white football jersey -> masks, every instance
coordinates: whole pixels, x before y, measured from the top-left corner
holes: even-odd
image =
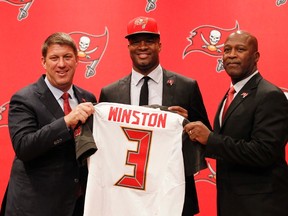
[[[185,182],[182,148],[183,117],[175,113],[163,111],[158,109],[114,103],[100,103],[95,106],[93,129],[93,134],[98,150],[88,160],[88,166],[89,170],[85,202],[84,216],[181,216],[184,202]]]

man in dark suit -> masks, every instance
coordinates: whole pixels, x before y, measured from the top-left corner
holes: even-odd
[[[5,216],[41,216],[49,216],[53,215],[57,216],[82,216],[85,190],[87,175],[87,167],[78,165],[76,159],[74,135],[74,129],[79,122],[86,122],[92,129],[92,118],[90,117],[94,110],[92,102],[96,102],[95,96],[87,91],[74,85],[73,80],[78,61],[77,52],[77,48],[71,37],[67,34],[58,32],[51,35],[46,39],[42,47],[42,64],[46,71],[46,75],[42,75],[38,81],[22,89],[13,95],[10,102],[9,115],[9,130],[14,150],[16,155],[12,167],[8,188],[6,210]],[[61,97],[65,91],[69,93],[69,105],[72,111],[64,116],[65,106]]]
[[[280,89],[263,78],[257,70],[257,65],[260,55],[258,51],[258,43],[256,37],[247,32],[243,31],[238,31],[231,34],[225,42],[223,58],[224,67],[232,82],[231,87],[235,88],[233,100],[224,115],[223,112],[225,105],[229,99],[229,95],[224,97],[218,109],[214,123],[214,133],[208,129],[200,122],[194,122],[186,125],[185,130],[190,135],[190,139],[198,141],[206,146],[206,153],[207,157],[215,158],[217,162],[216,172],[217,186],[217,198],[218,216],[253,216],[257,215],[266,216],[288,216],[288,167],[285,158],[285,148],[288,137],[288,101],[284,94]]]
[[[129,42],[128,47],[133,66],[132,73],[121,79],[101,89],[99,102],[113,102],[126,104],[139,105],[139,98],[141,86],[144,82],[143,77],[149,76],[148,85],[149,93],[147,106],[156,104],[169,107],[170,110],[178,113],[191,121],[203,121],[210,129],[210,125],[203,102],[201,93],[198,86],[197,81],[188,78],[162,68],[159,62],[159,53],[161,49],[160,35],[158,30],[156,20],[146,17],[137,17],[129,22],[127,29],[128,33],[126,36]],[[199,212],[197,196],[193,173],[186,173],[186,186],[185,201],[183,213],[184,216],[191,216]],[[184,155],[186,153],[184,148]]]

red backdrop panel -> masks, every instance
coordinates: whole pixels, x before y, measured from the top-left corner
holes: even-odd
[[[126,26],[130,19],[141,15],[154,17],[158,22],[161,34],[162,48],[160,55],[161,63],[163,67],[198,80],[210,120],[212,122],[219,102],[223,96],[229,85],[229,79],[226,75],[221,64],[221,57],[223,40],[228,33],[236,28],[250,31],[258,37],[261,56],[259,64],[259,69],[263,76],[283,89],[288,89],[287,78],[288,64],[286,64],[287,52],[286,48],[288,31],[287,25],[288,17],[288,5],[285,0],[269,0],[264,2],[260,0],[210,1],[195,1],[185,0],[180,3],[175,1],[153,0],[125,0],[104,1],[94,0],[77,1],[59,0],[42,1],[38,0],[1,0],[0,5],[0,40],[1,44],[0,61],[0,144],[0,201],[1,201],[9,176],[11,165],[14,155],[9,136],[7,125],[7,119],[8,105],[11,95],[21,88],[35,81],[44,71],[41,65],[41,45],[48,35],[54,32],[59,31],[70,33],[78,44],[83,36],[90,38],[90,44],[83,54],[75,76],[75,83],[93,92],[98,97],[101,87],[131,72],[131,63],[127,48],[127,42],[125,38]],[[207,216],[216,215],[215,161],[209,160],[210,167],[196,175],[197,186],[201,212],[198,216]],[[88,54],[92,58],[86,58]],[[100,48],[95,50],[96,45]]]

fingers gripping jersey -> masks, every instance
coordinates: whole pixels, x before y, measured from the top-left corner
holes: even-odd
[[[89,171],[86,194],[84,216],[169,216],[174,216],[181,215],[184,201],[185,183],[182,149],[182,133],[183,129],[182,125],[183,119],[180,115],[151,108],[120,104],[112,103],[99,103],[95,107],[93,135],[98,148],[97,152],[88,159],[88,165]]]

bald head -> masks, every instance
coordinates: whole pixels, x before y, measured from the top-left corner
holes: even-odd
[[[242,30],[238,30],[238,31],[231,33],[226,40],[224,44],[223,65],[227,73],[231,78],[233,83],[239,82],[254,73],[257,69],[257,63],[259,59],[260,55],[258,51],[258,42],[255,36],[248,32]]]
[[[233,39],[234,38],[242,38],[242,41],[247,43],[247,45],[251,47],[251,50],[252,48],[254,52],[258,51],[258,41],[256,37],[250,33],[246,31],[242,30],[237,30],[237,31],[230,34],[226,40],[225,43],[229,40]]]

